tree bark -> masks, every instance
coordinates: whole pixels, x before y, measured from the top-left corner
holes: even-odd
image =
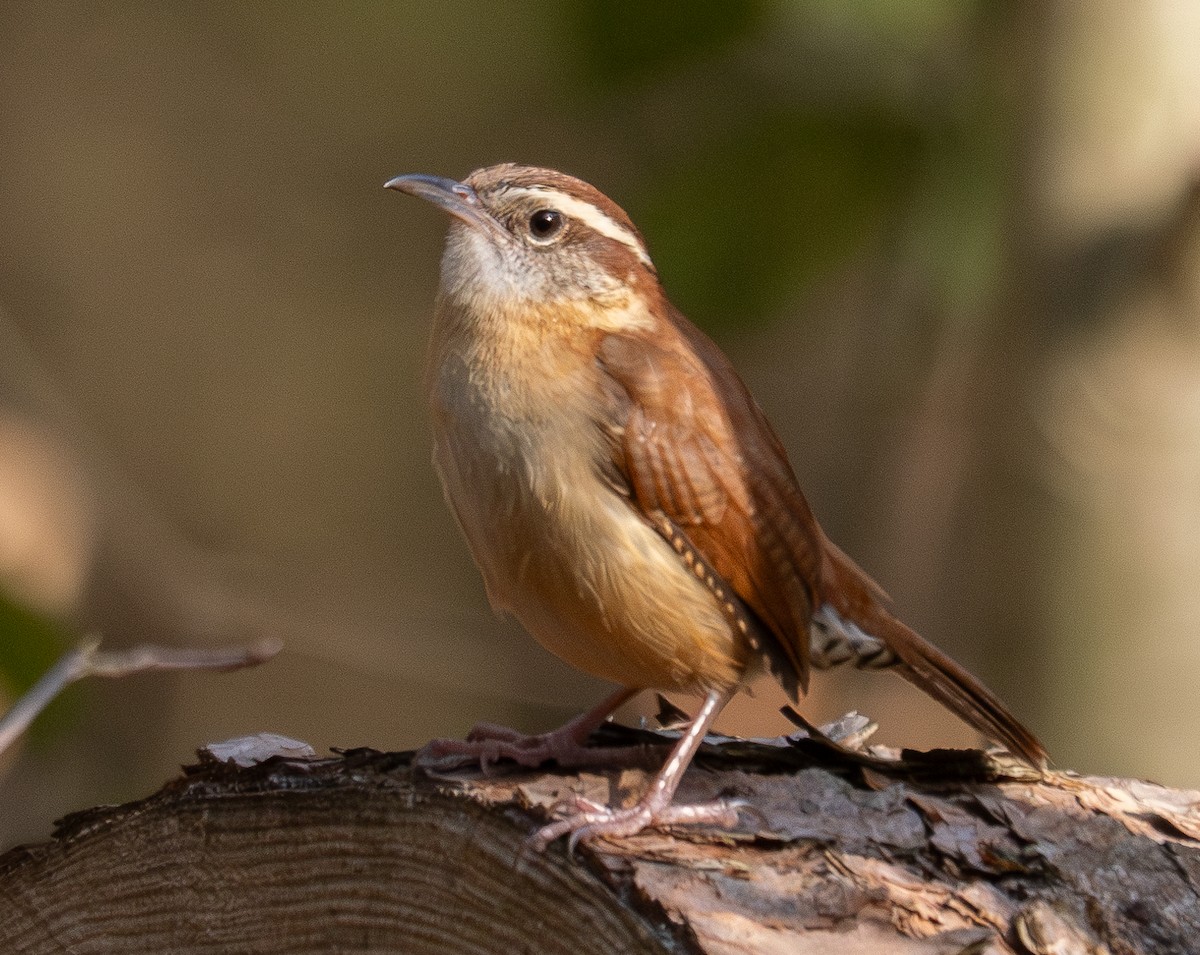
[[[1194,953],[1200,936],[1200,793],[1176,791],[1146,783],[1053,772],[1041,776],[975,752],[867,754],[794,739],[770,744],[728,740],[707,743],[678,798],[692,800],[732,796],[747,802],[737,831],[681,829],[583,846],[570,858],[561,842],[542,855],[525,849],[525,841],[563,796],[575,791],[605,801],[634,799],[646,780],[644,771],[467,773],[435,777],[413,767],[411,756],[356,749],[325,758],[277,752],[247,767],[216,746],[159,792],[140,802],[88,810],[63,819],[50,842],[13,849],[0,859],[0,950],[28,953],[164,952],[340,952],[737,953],[1157,953]],[[606,726],[602,742],[662,745],[657,735]]]

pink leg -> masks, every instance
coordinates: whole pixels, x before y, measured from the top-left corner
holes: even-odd
[[[676,745],[667,761],[637,804],[627,809],[614,809],[580,799],[575,802],[575,811],[541,829],[531,840],[532,846],[541,851],[557,838],[570,833],[569,852],[578,842],[606,836],[619,837],[633,835],[648,827],[685,823],[705,823],[727,827],[736,826],[738,819],[736,803],[725,801],[699,805],[672,806],[671,802],[685,772],[714,720],[733,695],[733,690],[710,692],[695,719]]]
[[[592,731],[599,727],[615,710],[637,693],[637,689],[623,688],[610,695],[593,708],[551,732],[537,735],[526,735],[506,727],[483,723],[475,725],[465,740],[436,739],[430,742],[417,755],[416,760],[422,767],[444,771],[477,763],[484,771],[500,759],[510,759],[522,766],[535,767],[553,759],[562,768],[621,764],[642,753],[645,747],[587,747],[586,742]]]

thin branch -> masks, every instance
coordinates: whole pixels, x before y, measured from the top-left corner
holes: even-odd
[[[213,649],[164,647],[155,645],[142,645],[120,651],[101,651],[99,638],[88,638],[62,656],[17,702],[0,720],[0,752],[5,751],[29,726],[38,715],[69,685],[87,677],[119,678],[143,672],[194,670],[230,671],[258,665],[274,657],[282,648],[282,642],[271,637],[247,646]]]

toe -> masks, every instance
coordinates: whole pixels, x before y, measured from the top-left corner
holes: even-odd
[[[579,843],[602,838],[620,839],[635,835],[648,828],[678,825],[709,825],[731,830],[738,825],[741,805],[739,801],[720,801],[711,803],[655,807],[645,801],[627,809],[610,809],[577,796],[572,804],[574,810],[560,819],[541,828],[532,838],[529,844],[540,852],[559,838],[569,835],[568,854],[572,854]]]

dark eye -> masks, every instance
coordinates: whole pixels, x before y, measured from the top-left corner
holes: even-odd
[[[561,231],[564,225],[564,218],[561,212],[551,209],[542,209],[533,213],[529,221],[529,229],[531,236],[535,239],[543,241],[551,239]]]

